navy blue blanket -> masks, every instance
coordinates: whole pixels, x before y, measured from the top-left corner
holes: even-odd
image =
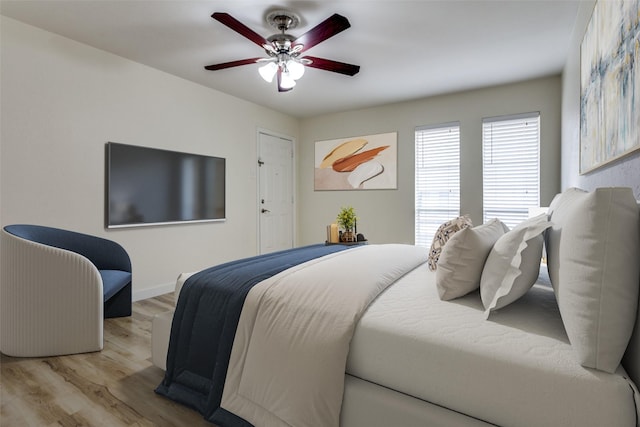
[[[195,409],[209,420],[220,404],[231,351],[244,300],[251,288],[258,283],[286,269],[313,259],[349,248],[349,246],[337,245],[327,246],[319,244],[239,260],[212,267],[195,274],[186,281],[180,293],[172,325],[167,360],[167,368],[163,382],[156,389],[157,393]]]

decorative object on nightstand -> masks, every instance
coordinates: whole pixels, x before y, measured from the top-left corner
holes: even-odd
[[[333,223],[327,226],[327,237],[326,242],[329,243],[339,243],[339,236],[338,225],[335,223]]]
[[[351,206],[346,207],[342,207],[336,219],[338,224],[343,231],[340,236],[340,242],[352,242],[356,241],[356,237],[357,231],[355,228],[357,219],[354,208]]]
[[[350,206],[346,207],[342,207],[336,219],[336,223],[333,223],[327,226],[327,239],[325,242],[326,245],[364,245],[368,244],[367,240],[363,234],[357,232],[357,219],[354,208]]]

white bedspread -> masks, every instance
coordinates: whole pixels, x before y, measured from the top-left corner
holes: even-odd
[[[355,248],[308,262],[288,270],[256,285],[250,292],[245,302],[234,342],[221,407],[258,426],[264,427],[279,426],[338,426],[343,393],[345,365],[354,328],[366,308],[384,289],[427,259],[427,249],[406,245],[374,245]]]
[[[519,301],[494,313],[486,320],[478,291],[453,301],[441,301],[438,297],[434,274],[424,265],[412,271],[399,282],[385,291],[365,312],[354,333],[346,372],[362,379],[501,426],[561,426],[600,427],[604,426],[635,427],[636,415],[633,390],[622,366],[614,375],[580,366],[566,336],[552,289],[543,285],[537,285]]]

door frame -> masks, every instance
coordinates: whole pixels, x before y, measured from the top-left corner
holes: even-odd
[[[290,141],[292,150],[291,166],[292,170],[291,179],[292,199],[292,238],[294,247],[297,241],[297,195],[297,160],[296,139],[292,136],[277,132],[261,127],[256,127],[256,154],[255,158],[256,182],[256,230],[257,234],[256,239],[256,253],[260,255],[261,241],[261,231],[259,210],[260,208],[260,167],[259,162],[260,158],[260,134],[264,134]]]

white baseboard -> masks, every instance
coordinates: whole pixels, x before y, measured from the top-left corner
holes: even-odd
[[[174,281],[169,283],[160,285],[153,287],[140,290],[132,292],[132,301],[137,301],[152,298],[161,295],[174,292],[176,285]]]

